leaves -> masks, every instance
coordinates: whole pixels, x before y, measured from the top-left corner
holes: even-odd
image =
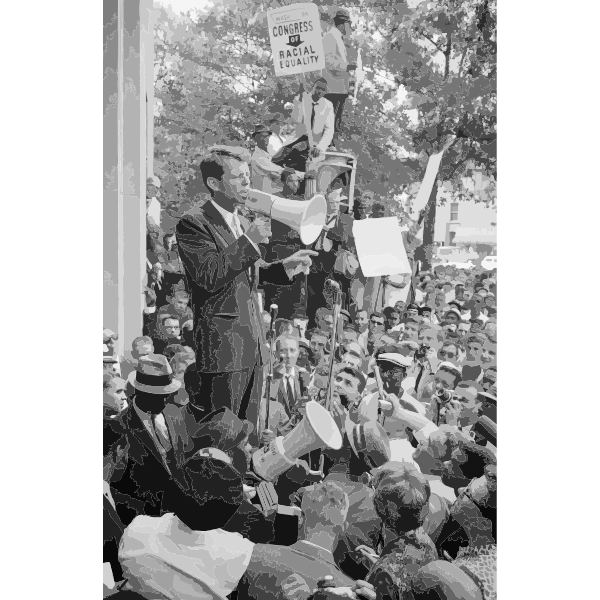
[[[469,164],[479,166],[492,181],[496,175],[496,0],[448,0],[424,1],[412,6],[397,0],[362,0],[349,8],[357,28],[353,38],[361,46],[366,75],[356,106],[347,101],[344,111],[344,129],[338,145],[358,155],[357,185],[372,192],[395,211],[400,210],[400,201],[409,208],[423,178],[429,154],[439,151],[451,136],[457,137],[442,161],[439,179],[451,182],[456,189]],[[155,36],[156,119],[154,128],[156,160],[163,164],[165,201],[171,206],[188,201],[185,185],[193,172],[196,160],[210,145],[232,143],[250,145],[253,126],[268,112],[284,112],[283,105],[297,93],[299,77],[274,78],[265,11],[290,1],[217,0],[203,10],[179,15],[157,4]],[[322,13],[335,14],[338,2],[323,0],[317,4]],[[495,191],[486,189],[484,201],[493,201]]]

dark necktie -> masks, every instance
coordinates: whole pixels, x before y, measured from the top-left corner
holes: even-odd
[[[425,370],[425,365],[421,363],[419,363],[419,373],[417,376],[417,381],[415,381],[415,394],[418,395],[419,393],[419,383],[421,383],[421,378],[423,377],[423,373]]]
[[[291,376],[287,376],[285,377],[286,383],[286,391],[289,403],[290,403],[290,409],[294,402],[293,387],[293,380]]]
[[[312,108],[311,119],[311,130],[315,129],[314,128],[315,112],[315,108],[317,104],[316,102],[313,102]]]

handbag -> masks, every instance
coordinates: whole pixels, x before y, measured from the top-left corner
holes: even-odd
[[[334,266],[334,271],[342,274],[348,278],[353,278],[359,267],[359,263],[354,254],[347,250],[341,250],[338,254]]]

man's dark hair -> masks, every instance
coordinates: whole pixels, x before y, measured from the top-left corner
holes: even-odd
[[[224,165],[224,159],[230,158],[242,162],[244,162],[242,158],[237,154],[224,150],[214,150],[200,162],[200,170],[202,181],[212,196],[215,192],[208,185],[207,180],[211,177],[221,181],[225,172]]]
[[[106,417],[102,419],[102,458],[104,459],[118,446],[127,446],[127,431],[122,423],[117,419],[110,419]]]
[[[413,303],[410,303],[406,308],[407,312],[409,310],[417,310],[417,312],[419,308],[417,304]]]
[[[455,387],[462,381],[462,377],[461,372],[456,368],[444,364],[439,367],[438,372],[443,371],[452,375],[455,379],[454,385]]]
[[[475,335],[471,335],[467,338],[466,342],[467,344],[472,343],[477,343],[483,346],[484,342],[480,337],[480,336]]]
[[[419,308],[419,315],[421,315],[427,312],[431,313],[432,312],[432,308],[428,306],[423,306]]]
[[[369,318],[375,317],[380,318],[384,318],[382,314],[378,312],[372,312]]]
[[[346,373],[359,380],[358,390],[361,394],[366,386],[366,381],[365,377],[363,373],[354,367],[349,365],[345,365],[335,373],[338,375],[341,373]]]
[[[320,82],[323,83],[327,86],[328,86],[328,80],[322,77],[318,77],[313,83],[313,87],[316,83]]]
[[[391,318],[393,314],[399,314],[397,310],[393,307],[389,306],[386,306],[382,311],[384,316],[388,318]]]
[[[459,448],[466,457],[466,461],[459,464],[459,469],[465,477],[469,480],[483,476],[485,472],[485,468],[489,465],[497,465],[497,461],[496,457],[490,449],[483,447],[472,441],[463,441],[459,440]]]

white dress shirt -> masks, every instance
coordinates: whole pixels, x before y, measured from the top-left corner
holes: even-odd
[[[333,104],[322,96],[317,103],[314,103],[311,95],[306,95],[308,99],[305,102],[306,120],[310,125],[313,103],[315,106],[315,115],[314,122],[312,127],[313,141],[322,152],[326,152],[332,141],[334,133],[334,111]],[[308,133],[304,121],[304,115],[302,105],[302,101],[296,96],[293,103],[294,106],[292,111],[291,118],[296,125],[296,129],[295,140]]]
[[[109,502],[111,503],[113,508],[116,510],[115,501],[114,501],[111,493],[110,492],[110,487],[106,481],[102,480],[102,493],[107,497]]]
[[[279,134],[273,133],[270,137],[268,141],[267,150],[270,156],[274,156],[284,145],[284,141]]]
[[[169,513],[161,517],[137,516],[124,531],[119,550],[119,558],[130,588],[149,599],[197,600],[222,599],[232,592],[247,569],[255,545],[237,533],[232,533],[219,529],[207,531],[193,531],[173,514]]]
[[[237,211],[235,211],[232,213],[223,208],[213,200],[210,200],[216,208],[223,217],[233,234],[236,239],[238,239],[243,235],[247,238],[256,250],[260,253],[258,246],[244,233]]]

